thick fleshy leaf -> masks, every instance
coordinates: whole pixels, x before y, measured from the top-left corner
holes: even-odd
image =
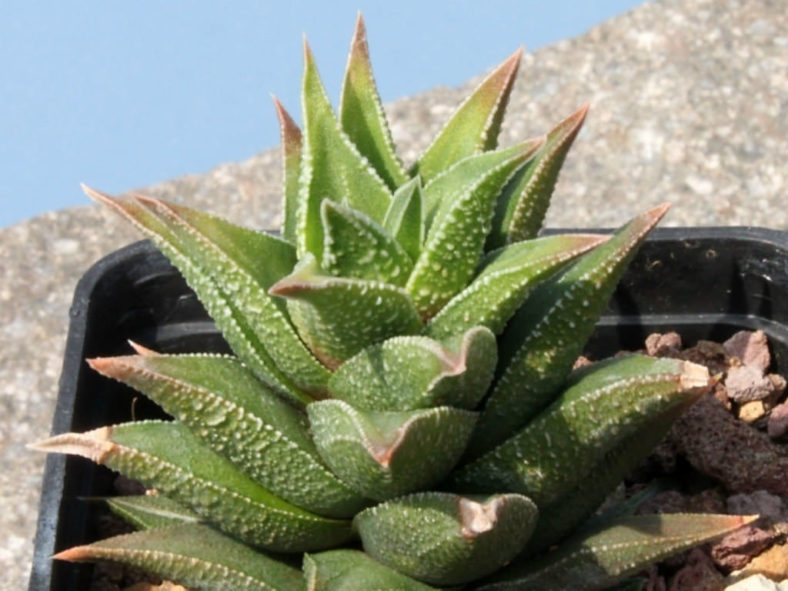
[[[395,192],[391,203],[383,222],[383,227],[402,247],[414,261],[418,258],[424,238],[425,230],[423,208],[423,196],[420,177],[417,176],[401,186]]]
[[[496,341],[494,335],[484,327],[474,327],[463,333],[438,341],[421,336],[395,337],[387,340],[381,344],[369,347],[347,361],[329,379],[329,391],[334,397],[345,401],[358,408],[370,410],[398,411],[447,405],[471,410],[475,408],[491,382],[497,361]]]
[[[417,312],[408,294],[401,288],[377,281],[341,278],[321,274],[314,257],[307,255],[298,265],[293,273],[279,281],[270,289],[269,293],[287,298],[290,315],[302,338],[317,357],[328,367],[335,368],[347,359],[365,348],[395,335],[417,333],[422,326]]]
[[[323,245],[323,231],[320,218],[320,205],[325,198],[344,203],[366,214],[377,222],[382,222],[391,200],[391,192],[375,170],[340,128],[317,71],[311,52],[305,42],[304,51],[304,70],[302,90],[304,145],[300,184],[301,191],[297,232],[298,255],[302,258],[308,251],[317,257],[321,257]]]
[[[444,406],[428,409],[394,412],[361,411],[340,400],[325,400],[310,404],[307,409],[314,439],[320,454],[335,474],[365,497],[383,500],[418,490],[426,489],[443,479],[459,460],[469,440],[476,418],[476,413]]]
[[[342,128],[349,138],[370,163],[392,191],[405,182],[408,178],[396,154],[383,107],[376,86],[371,66],[365,24],[360,13],[357,20],[342,88],[339,109]]]
[[[209,591],[297,591],[306,589],[300,571],[254,550],[202,524],[185,524],[138,532],[106,539],[89,545],[75,547],[55,555],[56,559],[76,562],[107,560],[121,563],[155,573],[166,579],[175,581],[191,588]]]
[[[665,436],[675,421],[696,401],[696,397],[688,397],[685,401],[652,418],[646,426],[625,439],[606,454],[600,461],[584,470],[587,474],[573,489],[548,506],[541,508],[537,527],[527,545],[526,552],[530,555],[543,551],[556,543],[580,525],[587,527],[585,520],[591,516],[622,481],[629,474],[643,462]],[[703,391],[699,389],[698,396]]]
[[[466,583],[494,572],[507,563],[520,551],[530,535],[537,518],[537,508],[528,498],[515,494],[496,495],[489,497],[463,497],[447,493],[419,493],[386,502],[364,511],[356,516],[354,524],[359,533],[365,551],[375,559],[413,578],[440,585],[448,585]]]
[[[404,286],[413,268],[413,262],[401,245],[376,222],[361,212],[325,199],[321,210],[324,232],[323,268],[334,276],[382,281],[393,285]]]
[[[463,468],[452,477],[452,489],[464,492],[503,491],[517,492],[528,496],[541,508],[549,506],[568,493],[585,478],[595,476],[587,472],[627,438],[648,428],[654,418],[677,406],[682,406],[709,389],[713,383],[706,368],[693,363],[672,359],[657,359],[641,355],[632,355],[607,360],[577,371],[570,378],[567,389],[546,409],[529,422],[527,426],[485,455]]]
[[[483,179],[489,176],[512,159],[518,157],[523,158],[522,165],[537,152],[544,142],[543,138],[537,138],[509,147],[470,156],[459,161],[432,180],[424,189],[423,198],[424,219],[427,228],[431,227],[440,210],[444,216],[448,206],[455,201]],[[506,181],[505,176],[497,186],[491,186],[491,192],[497,193],[493,196],[497,198]]]
[[[472,455],[492,448],[524,424],[555,397],[574,362],[583,349],[627,265],[648,233],[667,211],[669,204],[664,204],[636,217],[617,232],[606,242],[580,258],[559,276],[537,286],[508,325],[499,343],[501,373],[486,404],[470,448]]]
[[[141,421],[105,427],[84,433],[69,433],[55,436],[34,446],[41,451],[79,455],[105,465],[160,491],[188,508],[224,532],[252,545],[276,551],[300,551],[324,549],[345,542],[351,535],[349,522],[321,517],[290,504],[276,497],[202,443],[183,425],[158,421]]]
[[[612,521],[600,530],[582,533],[567,541],[554,551],[528,562],[514,564],[495,576],[495,581],[478,587],[478,591],[512,591],[526,589],[537,589],[541,591],[562,591],[569,589],[580,591],[594,591],[607,588],[650,565],[687,549],[722,536],[754,521],[758,516],[717,515],[713,514],[661,514],[620,517]]]
[[[241,364],[233,358],[210,355],[149,355],[94,359],[90,361],[91,367],[103,374],[121,381],[144,393],[185,425],[215,451],[226,457],[247,475],[258,482],[275,495],[309,511],[334,517],[350,517],[364,506],[364,500],[335,477],[322,462],[309,435],[305,416],[265,387]]]
[[[589,106],[585,103],[581,108],[559,124],[547,135],[545,143],[532,160],[511,179],[498,202],[491,232],[487,242],[487,250],[501,247],[505,244],[517,242],[536,237],[543,223],[558,176],[568,152],[584,121]]]
[[[504,114],[522,56],[522,48],[509,57],[486,77],[470,96],[458,108],[438,135],[413,167],[413,174],[418,173],[427,182],[459,160],[476,153],[493,149],[497,146],[497,140]]]
[[[488,255],[482,263],[481,270],[469,286],[457,295],[432,318],[425,328],[425,333],[435,338],[458,333],[472,326],[484,325],[496,334],[500,334],[509,320],[534,286],[557,272],[573,259],[605,241],[607,237],[598,235],[568,234],[535,239],[507,246]]]
[[[154,242],[156,246],[179,270],[189,284],[194,290],[233,350],[263,382],[295,400],[304,403],[311,401],[310,397],[298,388],[292,380],[279,369],[246,317],[226,290],[225,286],[195,260],[193,256],[167,222],[137,201],[116,199],[83,186],[84,191],[92,198],[112,208],[129,220]],[[272,248],[270,266],[261,266],[261,270],[271,271],[286,258],[292,257],[292,247],[285,242],[266,235],[248,231],[247,238],[253,234]],[[265,247],[258,246],[262,254],[266,252]],[[243,249],[247,257],[252,255]]]
[[[171,499],[161,494],[136,495],[111,497],[105,499],[111,511],[138,529],[152,529],[187,523],[198,523],[203,521],[198,515]]]
[[[305,554],[303,569],[308,591],[339,591],[362,590],[389,591],[437,591],[436,589],[402,574],[381,564],[362,552],[354,550],[333,550],[315,554]]]
[[[296,244],[296,235],[300,194],[299,184],[302,156],[302,133],[298,126],[276,97],[273,100],[280,126],[280,132],[282,148],[283,174],[283,202],[282,209],[283,215],[282,234],[285,239],[292,244]]]
[[[422,318],[429,318],[467,285],[479,263],[497,196],[511,174],[531,156],[531,148],[526,143],[503,151],[511,155],[496,166],[488,170],[459,192],[451,194],[442,200],[432,220],[423,248],[406,285],[406,290],[411,294]]]

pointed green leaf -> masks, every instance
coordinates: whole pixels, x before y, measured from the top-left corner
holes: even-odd
[[[144,393],[185,425],[215,451],[227,458],[246,474],[277,496],[300,507],[319,514],[335,517],[350,517],[364,506],[364,500],[335,477],[323,464],[309,435],[305,416],[266,388],[239,362],[231,358],[209,355],[154,355],[91,359],[90,366],[104,375],[121,381]]]
[[[145,234],[164,255],[177,267],[188,283],[195,291],[234,352],[247,364],[257,376],[269,386],[301,403],[310,402],[311,398],[301,391],[275,364],[241,312],[220,284],[204,269],[195,262],[185,247],[165,222],[138,202],[117,199],[83,186],[86,193],[93,199],[117,211]],[[286,243],[281,242],[285,249],[289,247]]]
[[[669,204],[664,204],[635,218],[621,229],[609,240],[574,262],[566,272],[536,287],[520,310],[509,323],[499,343],[502,373],[487,401],[470,449],[475,454],[490,449],[525,423],[554,398],[576,359],[583,349],[627,265],[646,236],[668,209]]]
[[[361,212],[325,199],[322,205],[321,214],[324,232],[323,268],[335,276],[360,279],[377,280],[399,286],[404,285],[413,268],[413,262],[399,243],[376,222]]]
[[[469,440],[476,418],[475,413],[444,406],[429,409],[395,412],[361,411],[340,400],[325,400],[310,404],[307,409],[314,439],[320,454],[334,473],[365,497],[383,500],[429,487],[443,479],[459,460]]]
[[[394,337],[380,344],[369,347],[347,361],[333,374],[329,382],[329,392],[335,397],[345,401],[358,408],[383,411],[408,410],[446,405],[473,410],[490,385],[497,361],[496,339],[490,331],[482,327],[474,327],[465,332],[445,339],[441,342],[421,336]]]
[[[402,247],[414,261],[418,258],[424,238],[425,231],[423,209],[422,205],[423,201],[421,179],[417,176],[401,186],[395,192],[391,203],[383,222],[383,227]]]
[[[317,257],[322,255],[323,241],[323,231],[320,219],[320,205],[325,198],[345,203],[366,214],[377,222],[382,221],[391,199],[391,194],[387,186],[340,128],[322,84],[310,50],[305,43],[302,95],[304,138],[303,158],[300,185],[301,192],[297,233],[298,254],[302,258],[308,251]]]
[[[346,541],[351,534],[348,522],[321,517],[279,499],[241,472],[228,461],[203,444],[181,424],[157,421],[142,421],[101,428],[81,434],[71,433],[55,436],[37,445],[38,450],[79,455],[105,465],[160,491],[191,510],[224,532],[252,545],[276,551],[300,551],[324,549]]]
[[[419,582],[381,564],[362,552],[354,550],[334,550],[315,554],[305,554],[303,569],[308,591],[338,591],[361,590],[390,591],[437,591],[436,589]]]
[[[598,235],[568,234],[535,239],[511,245],[490,253],[482,263],[481,270],[470,285],[451,300],[425,327],[425,333],[435,338],[457,333],[472,326],[484,325],[498,335],[534,286],[557,272],[573,259],[605,241],[607,237]]]
[[[440,585],[461,584],[480,578],[495,571],[508,562],[521,550],[532,530],[537,517],[536,507],[528,498],[514,494],[497,495],[489,497],[461,497],[453,494],[437,493],[419,493],[380,504],[357,515],[353,524],[358,530],[365,551],[377,560],[413,578]]]
[[[559,124],[547,135],[545,144],[531,161],[512,178],[500,198],[493,222],[493,227],[487,243],[488,250],[535,237],[541,228],[557,180],[567,154],[584,121],[588,108],[588,103]]]
[[[705,367],[688,362],[672,359],[657,359],[640,355],[632,355],[607,360],[575,372],[568,382],[568,388],[546,409],[529,422],[527,426],[485,455],[455,473],[452,484],[454,490],[478,492],[483,491],[511,491],[527,495],[541,508],[547,507],[569,492],[586,476],[595,477],[585,471],[598,463],[622,441],[648,427],[654,418],[697,397],[710,388],[712,382]]]
[[[413,334],[421,330],[421,323],[417,312],[409,296],[401,288],[377,281],[350,279],[321,275],[314,257],[308,254],[291,275],[282,279],[270,289],[269,293],[287,298],[291,317],[303,339],[316,356],[328,367],[335,368],[342,362],[368,346],[400,334]]]
[[[330,372],[314,358],[297,335],[288,318],[282,301],[269,295],[266,291],[271,285],[289,273],[295,264],[295,250],[291,245],[275,237],[236,226],[225,221],[185,207],[148,198],[139,198],[140,202],[163,221],[183,245],[190,257],[216,281],[244,317],[245,322],[280,370],[293,380],[299,388],[311,393],[323,393]]]
[[[461,104],[441,131],[414,166],[413,173],[419,173],[427,183],[438,174],[456,162],[470,155],[495,148],[503,117],[522,56],[522,48],[508,58],[487,76],[468,98]]]
[[[284,186],[282,211],[283,215],[282,234],[285,239],[292,244],[296,243],[298,212],[300,205],[299,184],[302,156],[302,136],[301,131],[295,122],[275,96],[273,99],[279,122],[282,147],[283,175]]]
[[[451,194],[440,203],[428,232],[424,246],[405,287],[423,318],[429,318],[465,287],[475,271],[483,251],[484,242],[490,227],[490,221],[497,196],[511,174],[530,157],[531,149],[526,143],[504,151],[511,156],[477,178],[459,193]]]
[[[187,523],[198,523],[203,520],[193,512],[167,497],[160,494],[147,494],[143,495],[136,495],[112,497],[107,498],[106,501],[111,511],[138,529],[152,529]]]
[[[359,150],[363,154],[392,191],[405,182],[408,178],[396,154],[383,107],[375,83],[370,61],[365,24],[359,12],[352,42],[340,99],[340,119],[343,130]]]
[[[579,534],[561,545],[557,550],[525,563],[516,563],[495,576],[494,582],[480,586],[477,591],[511,591],[529,589],[544,591],[562,591],[569,589],[580,591],[593,591],[606,588],[651,565],[675,554],[727,534],[755,520],[758,516],[745,516],[702,514],[660,514],[630,516],[617,518],[600,530]]]
[[[448,206],[484,178],[490,175],[513,158],[523,158],[522,165],[537,152],[544,142],[544,138],[537,138],[509,147],[470,156],[459,161],[432,180],[424,189],[423,198],[424,217],[427,228],[431,227],[440,209],[444,215]],[[495,192],[496,199],[507,179],[501,179],[497,187],[491,187],[491,192]]]
[[[258,552],[204,525],[196,524],[184,524],[118,536],[84,546],[75,547],[55,555],[56,559],[77,562],[107,560],[121,563],[155,573],[166,579],[175,581],[191,588],[209,591],[297,591],[306,589],[300,572],[292,567]]]

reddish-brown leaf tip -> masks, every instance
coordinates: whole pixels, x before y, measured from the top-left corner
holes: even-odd
[[[152,356],[161,355],[157,351],[153,350],[131,340],[127,340],[128,343],[137,354],[143,356]]]
[[[89,546],[76,546],[59,552],[52,556],[53,559],[58,560],[73,562],[89,561],[94,559]]]

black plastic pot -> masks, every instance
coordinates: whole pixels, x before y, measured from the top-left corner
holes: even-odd
[[[677,330],[688,345],[700,339],[723,340],[740,329],[763,329],[769,337],[777,372],[788,373],[788,233],[754,228],[686,228],[657,230],[643,246],[619,286],[587,349],[595,359],[623,349],[638,349],[650,332]],[[154,405],[125,386],[99,376],[87,367],[84,358],[130,353],[128,338],[162,352],[227,351],[226,345],[215,330],[204,309],[173,267],[147,242],[140,242],[111,254],[91,268],[78,284],[71,310],[71,321],[52,432],[81,431],[138,417],[157,416],[160,412]],[[113,473],[80,458],[52,455],[47,458],[29,591],[74,591],[88,588],[92,566],[51,561],[54,552],[97,539],[95,505],[83,498],[112,494]]]

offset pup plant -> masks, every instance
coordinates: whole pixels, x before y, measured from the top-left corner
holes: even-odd
[[[55,436],[36,445],[41,450],[82,455],[142,482],[151,494],[108,499],[110,506],[140,531],[63,551],[55,558],[74,561],[113,560],[142,568],[196,589],[312,590],[375,589],[420,591],[444,586],[490,590],[639,588],[631,576],[661,558],[734,530],[754,517],[719,515],[633,515],[621,509],[591,517],[616,484],[654,448],[676,418],[713,385],[706,368],[685,361],[630,355],[572,369],[630,258],[669,207],[665,204],[639,215],[610,236],[577,233],[537,238],[559,170],[587,112],[585,105],[544,136],[501,149],[496,142],[521,56],[519,50],[493,71],[458,109],[418,161],[407,171],[397,157],[373,80],[363,22],[358,18],[337,115],[330,106],[309,49],[305,48],[302,131],[277,101],[284,152],[284,221],[280,236],[250,230],[183,206],[141,196],[120,200],[87,188],[88,195],[118,211],[141,229],[179,269],[200,298],[236,355],[164,355],[134,343],[136,355],[88,360],[94,370],[139,389],[175,418],[171,421],[141,421]]]

